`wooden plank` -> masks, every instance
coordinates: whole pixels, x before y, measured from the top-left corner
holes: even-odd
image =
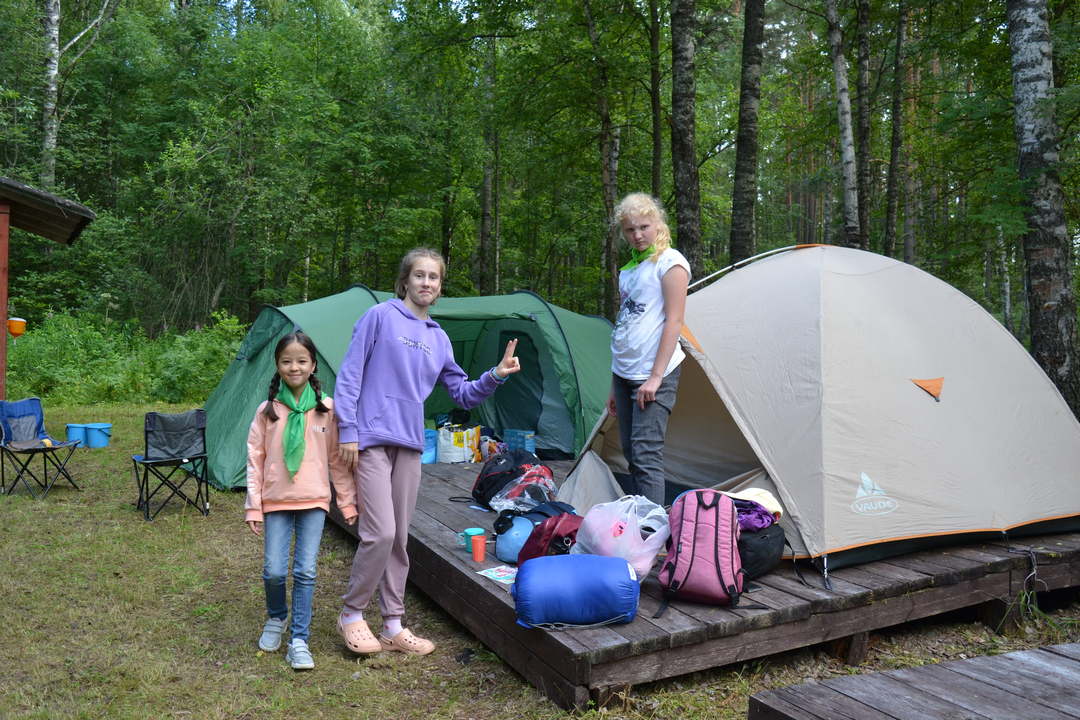
[[[799,686],[768,691],[754,696],[761,705],[776,704],[778,711],[781,707],[798,709],[802,714],[795,715],[787,713],[773,716],[783,718],[820,718],[824,720],[894,720],[894,716],[887,714],[824,685],[816,684],[807,684]],[[767,715],[748,715],[748,717],[770,717]]]
[[[747,618],[727,607],[713,606],[675,599],[668,606],[678,610],[701,624],[705,629],[704,638],[717,637],[741,633],[750,628],[752,624]]]
[[[1048,549],[1056,549],[1062,552],[1074,554],[1080,553],[1080,532],[1070,532],[1068,533],[1055,533],[1033,536],[1018,536],[1014,538],[1014,542],[1028,543],[1037,543],[1044,546]]]
[[[875,573],[870,569],[874,563],[863,565],[843,568],[832,572],[832,578],[838,578],[869,589],[873,594],[873,600],[900,595],[929,586],[928,582],[918,587],[919,583]],[[925,576],[919,576],[921,580]]]
[[[642,584],[637,617],[644,619],[668,633],[669,637],[666,647],[670,647],[695,642],[706,636],[707,630],[706,625],[690,614],[685,613],[678,606],[670,605],[660,618],[653,618],[660,605],[661,599],[661,589],[653,573]]]
[[[1032,718],[1043,720],[1068,720],[1069,716],[1046,707],[1034,704],[1023,698],[997,687],[952,671],[948,664],[927,666],[894,671],[888,673],[894,678],[910,686],[948,701],[993,720],[1014,720]]]
[[[592,662],[604,662],[622,657],[636,655],[665,649],[671,646],[671,635],[653,623],[648,614],[642,612],[640,599],[637,613],[633,622],[608,626],[610,630],[623,639],[619,648],[608,648],[604,650],[597,650],[589,655]],[[703,633],[705,629],[698,624],[698,633]]]
[[[780,695],[775,691],[767,691],[750,696],[747,720],[829,720],[798,705],[792,703],[785,697]]]
[[[805,619],[810,616],[810,605],[802,599],[768,586],[751,581],[749,585],[751,589],[744,592],[740,602],[763,604],[771,608],[773,612],[771,619],[771,624],[777,624]]]
[[[987,574],[986,566],[981,562],[948,553],[946,549],[935,549],[918,552],[915,556],[936,565],[943,566],[952,570],[960,580],[972,579]],[[944,584],[944,578],[949,575],[945,573],[937,573],[935,577],[942,577],[942,581],[934,584]]]
[[[947,700],[895,679],[887,672],[882,672],[824,680],[822,684],[863,703],[887,712],[898,720],[979,720],[986,717],[961,707]]]
[[[945,667],[952,671],[980,681],[1067,714],[1074,711],[1080,711],[1080,666],[1073,662],[1072,673],[1036,654],[1036,651],[1010,653],[1005,655],[972,658],[968,660],[948,663]],[[1058,657],[1050,653],[1044,653],[1051,658]]]
[[[1029,578],[1030,572],[1025,569],[1013,571],[1013,596],[1025,589],[1033,589],[1041,591],[1080,586],[1080,560],[1074,560],[1070,562],[1045,565],[1040,563],[1034,578]]]
[[[914,554],[901,556],[891,557],[875,564],[882,565],[890,565],[916,572],[922,573],[932,578],[931,585],[940,587],[957,583],[983,574],[977,571],[972,567],[967,568],[968,573],[959,568],[953,567],[934,561],[922,554]]]
[[[811,613],[832,612],[848,609],[869,603],[872,599],[872,590],[849,583],[840,579],[832,583],[833,589],[829,591],[822,586],[805,585],[795,578],[776,573],[771,573],[755,580],[755,582],[809,601]],[[815,573],[808,573],[805,578],[811,583],[823,583],[823,578]]]
[[[1080,643],[1071,643],[1051,646],[1043,648],[1045,651],[1053,653],[1062,657],[1080,661]]]
[[[1025,553],[1034,553],[1040,565],[1049,565],[1064,562],[1070,562],[1080,555],[1080,549],[1069,538],[1053,535],[1051,536],[1036,536],[1005,540],[993,541],[989,543],[995,546]]]
[[[1024,557],[1013,553],[1009,553],[998,547],[991,545],[982,545],[978,546],[966,546],[951,548],[947,551],[949,555],[974,560],[984,565],[989,572],[997,572],[1022,567],[1025,563]]]
[[[888,579],[896,588],[892,595],[898,595],[923,589],[933,584],[933,576],[897,565],[879,561],[857,566],[858,570]]]
[[[930,588],[895,598],[889,598],[840,613],[818,613],[801,622],[789,623],[748,631],[739,635],[709,639],[703,642],[593,666],[591,687],[618,684],[636,684],[742,661],[819,643],[860,632],[878,629],[968,606],[976,599],[999,596],[1009,585],[1009,573],[997,573],[941,588]]]

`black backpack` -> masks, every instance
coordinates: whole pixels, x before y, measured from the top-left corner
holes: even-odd
[[[742,563],[742,567],[747,579],[752,579],[762,576],[774,568],[781,560],[786,542],[784,530],[779,524],[774,524],[756,532],[742,532],[738,541],[738,548]]]
[[[524,476],[526,472],[535,466],[546,467],[535,454],[523,449],[515,449],[490,457],[481,468],[471,492],[473,498],[478,504],[490,508],[490,500],[508,484]],[[551,472],[548,467],[547,473],[550,478]]]

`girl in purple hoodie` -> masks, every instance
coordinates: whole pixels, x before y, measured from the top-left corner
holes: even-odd
[[[445,275],[445,263],[439,252],[418,247],[403,257],[395,287],[397,297],[369,309],[357,322],[336,380],[335,393],[340,457],[354,473],[360,515],[357,528],[359,542],[337,628],[349,650],[366,655],[386,650],[424,655],[434,651],[434,644],[402,627],[403,599],[409,564],[406,545],[421,475],[421,455],[423,448],[424,402],[437,382],[442,382],[455,402],[465,408],[475,407],[521,367],[515,353],[517,340],[510,340],[500,363],[472,382],[455,362],[449,337],[429,315],[429,309],[439,296]],[[383,626],[378,638],[371,632],[362,613],[378,588]]]

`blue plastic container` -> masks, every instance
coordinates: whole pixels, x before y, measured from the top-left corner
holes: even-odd
[[[68,442],[77,441],[81,446],[85,446],[87,441],[86,434],[86,424],[70,423],[66,425],[66,439]]]
[[[90,423],[85,425],[86,441],[86,446],[90,448],[100,448],[108,446],[111,435],[112,425],[109,423]]]
[[[438,435],[437,430],[431,429],[424,429],[424,450],[422,454],[422,464],[437,463]]]
[[[535,432],[531,430],[511,429],[505,429],[503,435],[509,450],[521,449],[535,453]]]

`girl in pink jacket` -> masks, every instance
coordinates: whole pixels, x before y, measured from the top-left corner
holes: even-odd
[[[323,396],[316,376],[316,348],[310,338],[299,331],[282,337],[275,349],[276,372],[270,383],[268,399],[259,406],[248,435],[247,492],[244,518],[253,533],[264,536],[264,557],[263,576],[268,617],[257,645],[266,653],[278,650],[288,614],[286,591],[290,547],[295,536],[293,576],[291,636],[285,659],[297,671],[315,667],[308,645],[317,558],[325,518],[331,498],[331,478],[336,492],[336,502],[346,522],[353,523],[358,515],[355,487],[351,474],[337,454],[338,438],[331,397]]]

